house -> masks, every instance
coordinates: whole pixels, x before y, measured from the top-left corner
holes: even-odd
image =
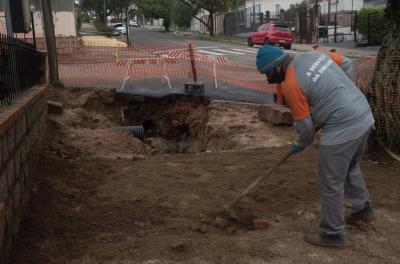
[[[55,33],[56,37],[77,37],[76,27],[75,6],[75,0],[52,0],[51,3],[53,12],[53,16],[55,29]],[[42,25],[42,16],[40,0],[30,0],[31,4],[35,6],[35,10],[34,17],[36,33],[37,37],[41,37],[44,36],[44,31]]]
[[[75,0],[51,0],[54,21],[55,31],[56,37],[77,37],[76,26],[76,20],[74,11],[75,9]],[[33,16],[35,28],[36,37],[41,39],[44,35],[43,22],[42,15],[41,0],[29,0],[29,4],[33,12]],[[2,6],[0,6],[0,24],[5,25],[5,17],[4,12]],[[17,34],[17,37],[21,37],[21,34]],[[0,26],[0,30],[2,27]]]
[[[387,1],[385,0],[364,0],[364,4],[363,7],[371,7],[382,8],[382,9],[386,7],[387,3]]]
[[[273,18],[279,17],[281,10],[286,10],[290,8],[290,5],[298,4],[302,2],[302,0],[279,0],[281,1],[273,0],[247,0],[245,1],[241,1],[241,7],[244,8],[250,9],[253,11],[251,12],[260,13],[264,13],[264,15],[267,11],[270,13],[270,17]]]
[[[254,31],[262,24],[266,22],[267,13],[270,19],[280,19],[281,11],[289,9],[292,4],[302,3],[302,0],[240,0],[239,3],[239,7],[235,11],[225,14],[224,23],[224,33],[227,35],[233,35],[246,36],[249,32]]]
[[[223,13],[219,13],[214,15],[214,33],[217,34],[224,34],[224,18],[225,14]],[[206,26],[198,20],[193,18],[191,24],[190,31],[202,33],[200,34],[209,34],[209,32]],[[209,15],[209,12],[203,10],[198,13],[198,17],[207,23]]]
[[[354,18],[354,11],[360,10],[363,6],[363,0],[323,0],[319,3],[320,7],[320,25],[326,28],[329,36],[329,42],[334,41],[335,23],[336,25],[336,39],[338,42],[349,41],[354,41],[354,34],[352,30],[352,26]]]
[[[77,36],[75,8],[75,0],[51,0],[51,4],[53,15],[55,33],[57,40],[57,49],[58,53],[70,53],[77,44],[78,43]],[[46,50],[44,34],[43,19],[42,9],[40,0],[28,0],[33,17],[35,32],[35,37],[38,50]],[[0,6],[0,33],[6,34],[5,12],[3,10],[3,6]],[[25,33],[18,33],[14,34],[15,38],[23,39],[28,42],[33,42],[33,32],[32,31]]]

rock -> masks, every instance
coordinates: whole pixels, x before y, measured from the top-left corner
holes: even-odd
[[[137,160],[142,160],[146,159],[146,156],[138,154],[133,154],[132,156],[132,160],[139,161]]]
[[[199,233],[204,234],[210,231],[209,230],[207,227],[208,226],[202,225],[201,226],[195,227],[191,230],[194,232],[195,232]]]
[[[96,94],[99,96],[100,102],[102,102],[104,104],[112,104],[115,102],[116,94],[116,89],[114,88],[112,89],[100,89],[96,90]]]
[[[228,220],[222,217],[216,217],[216,218],[213,223],[216,227],[220,228],[224,228],[228,226],[229,224]]]
[[[80,107],[83,107],[87,105],[89,101],[95,98],[98,98],[98,95],[93,91],[89,92],[88,92],[84,94],[79,97],[79,103],[78,103]]]
[[[121,153],[117,153],[114,158],[114,159],[119,160],[124,159],[128,160],[132,160],[133,159],[133,155],[131,154]]]
[[[237,233],[237,228],[235,227],[231,226],[227,228],[226,231],[228,234],[233,234]]]
[[[256,229],[265,230],[269,229],[271,225],[270,221],[265,219],[259,218],[253,220],[253,224]]]
[[[170,246],[171,249],[179,252],[184,252],[188,250],[191,246],[191,243],[189,242],[177,242]]]
[[[48,109],[48,113],[51,114],[59,115],[63,113],[63,104],[60,102],[58,102],[49,100],[47,101]]]
[[[291,125],[293,124],[293,120],[292,115],[290,109],[284,106],[279,105],[275,104],[269,104],[271,105],[266,105],[261,107],[261,108],[258,112],[258,116],[260,120],[265,122],[274,124],[275,125]]]
[[[228,125],[229,129],[238,129],[241,130],[239,129],[244,129],[247,127],[243,124],[231,124],[233,125]]]
[[[138,227],[143,229],[144,227],[145,229],[145,223],[144,223],[141,221],[135,221],[134,224],[135,225]]]

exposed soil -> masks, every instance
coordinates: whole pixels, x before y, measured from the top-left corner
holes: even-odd
[[[103,103],[95,92],[52,89],[50,98],[64,102],[64,114],[49,116],[48,146],[46,152],[46,171],[41,175],[39,188],[32,198],[21,224],[14,263],[69,263],[73,264],[118,263],[162,264],[167,263],[247,263],[251,264],[272,263],[400,263],[400,166],[393,164],[389,165],[365,160],[362,165],[366,180],[378,218],[371,229],[348,227],[348,246],[342,250],[314,248],[302,240],[303,232],[316,229],[318,225],[319,201],[316,185],[317,163],[317,145],[310,146],[305,152],[292,158],[284,164],[257,190],[240,203],[238,211],[249,217],[248,221],[239,223],[216,220],[225,204],[229,202],[250,183],[287,152],[292,133],[292,127],[270,127],[257,119],[257,105],[231,103],[184,98],[148,99],[144,101],[120,98],[113,104]],[[147,139],[143,142],[126,133],[116,131],[111,128],[126,125],[144,125]],[[253,226],[253,219],[263,219],[270,228],[260,229]]]

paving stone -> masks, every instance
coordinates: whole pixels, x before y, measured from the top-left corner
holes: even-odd
[[[265,122],[271,123],[274,125],[291,125],[293,124],[293,120],[291,112],[289,108],[284,106],[273,104],[269,104],[271,105],[267,105],[260,107],[262,108],[258,111],[258,115],[259,119]]]

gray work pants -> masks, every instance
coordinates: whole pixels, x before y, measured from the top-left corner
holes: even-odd
[[[365,149],[365,145],[369,135],[369,130],[364,135],[352,141],[341,144],[329,146],[325,145],[320,145],[319,150],[319,187],[321,203],[320,228],[320,232],[327,234],[345,234],[345,222],[342,211],[344,198],[345,197],[351,201],[353,211],[359,211],[363,209],[369,199],[369,195],[364,182],[359,163],[362,159]]]

